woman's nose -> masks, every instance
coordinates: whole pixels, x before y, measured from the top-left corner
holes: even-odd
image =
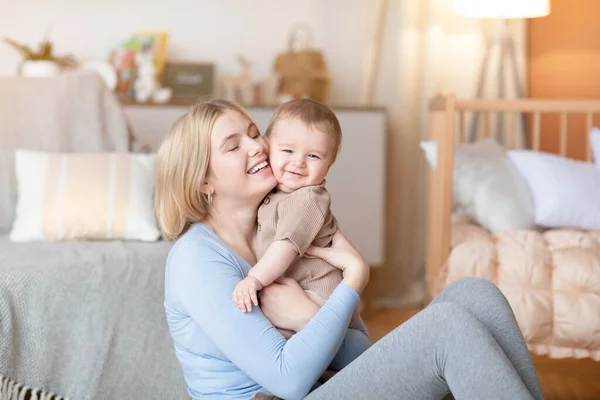
[[[254,140],[250,142],[249,151],[248,150],[249,156],[254,156],[264,151],[265,151],[265,146],[259,141],[254,141]]]

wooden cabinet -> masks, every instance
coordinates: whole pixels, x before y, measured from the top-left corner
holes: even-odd
[[[332,210],[345,234],[373,267],[382,266],[384,259],[386,131],[386,112],[382,109],[374,108],[364,109],[347,107],[334,109],[342,127],[343,137],[341,150],[335,163],[328,174],[327,187],[332,197]],[[154,151],[177,118],[187,111],[187,105],[146,105],[124,104],[125,113],[136,139],[145,144]],[[274,111],[274,107],[248,107],[247,109],[257,124],[260,131],[264,132]]]

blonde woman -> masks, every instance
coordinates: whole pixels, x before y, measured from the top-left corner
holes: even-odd
[[[348,325],[368,278],[369,267],[339,231],[334,235],[332,248],[309,248],[308,253],[321,258],[343,271],[343,279],[322,307],[318,307],[292,279],[281,279],[261,290],[259,306],[246,313],[240,312],[230,294],[257,261],[251,245],[256,228],[256,214],[261,201],[277,184],[268,164],[268,146],[247,112],[239,106],[221,99],[194,106],[176,122],[161,146],[157,156],[156,211],[163,232],[171,240],[176,240],[167,259],[165,282],[165,307],[170,331],[191,397],[195,399],[257,399],[261,398],[310,399],[394,399],[443,398],[451,393],[457,398],[542,399],[539,383],[528,352],[508,302],[491,282],[468,278],[449,286],[430,306],[372,346],[361,319],[348,330]],[[328,367],[341,371],[321,386],[318,381]],[[274,326],[296,332],[288,341]]]

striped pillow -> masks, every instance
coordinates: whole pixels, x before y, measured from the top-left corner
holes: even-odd
[[[16,150],[15,165],[18,188],[18,199],[15,219],[9,238],[15,242],[40,241],[57,241],[73,239],[116,239],[156,241],[160,236],[153,209],[154,154],[114,153],[51,153]]]

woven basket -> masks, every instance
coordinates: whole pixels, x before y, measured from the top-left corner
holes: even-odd
[[[302,28],[295,28],[290,32],[289,41],[289,48],[287,52],[278,55],[275,62],[274,69],[281,79],[280,93],[294,98],[309,97],[322,102],[326,101],[329,93],[330,81],[324,56],[320,51],[311,48],[307,45],[299,45],[300,39],[300,35],[304,33]]]

